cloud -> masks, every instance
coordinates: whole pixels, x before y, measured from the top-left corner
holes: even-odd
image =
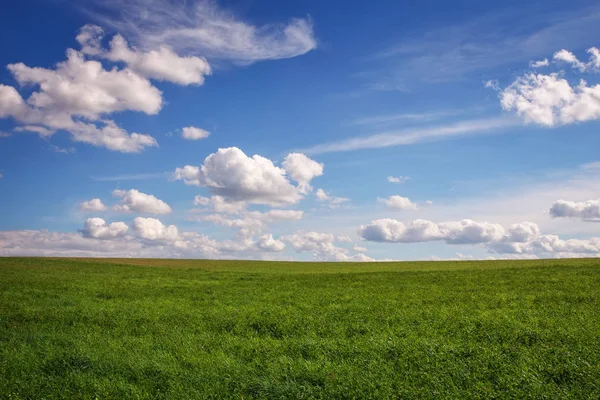
[[[127,69],[120,70],[115,68],[111,70],[105,70],[100,62],[91,60],[85,60],[82,54],[70,48],[67,52],[67,60],[57,64],[56,69],[32,68],[20,63],[6,66],[20,85],[39,85],[41,91],[32,93],[27,102],[32,106],[44,109],[50,113],[80,116],[93,120],[103,114],[127,110],[139,111],[151,115],[157,114],[162,107],[162,93],[146,79]]]
[[[81,231],[84,237],[87,237],[97,239],[112,239],[124,236],[127,232],[129,228],[124,222],[115,222],[108,224],[101,218],[89,218],[84,222],[84,227]]]
[[[316,177],[323,175],[323,164],[319,163],[300,153],[289,153],[284,159],[282,165],[287,174],[295,181],[298,183],[298,188],[301,193],[307,193],[311,191],[310,181]]]
[[[12,86],[0,85],[0,118],[12,118],[25,125],[14,129],[36,132],[43,137],[51,136],[56,130],[67,130],[72,136],[73,140],[123,152],[140,152],[146,147],[158,146],[156,140],[150,136],[136,133],[129,134],[110,120],[100,119],[102,115],[125,110],[139,111],[149,114],[156,114],[162,106],[162,94],[147,80],[126,69],[122,70],[116,68],[106,71],[98,61],[86,61],[81,53],[69,48],[66,61],[58,63],[56,69],[32,68],[20,63],[7,65],[9,70],[20,85],[31,85],[39,87],[39,91],[33,91],[26,102]],[[93,123],[76,120],[76,117],[98,122]]]
[[[257,242],[256,245],[259,249],[267,251],[276,252],[280,252],[284,250],[286,246],[282,241],[273,238],[272,234],[268,234],[260,237]]]
[[[23,126],[19,126],[14,128],[14,131],[19,132],[31,132],[39,134],[42,137],[48,137],[54,134],[55,130],[50,129],[40,126],[30,125],[27,125]]]
[[[204,139],[210,136],[210,132],[207,131],[203,129],[191,126],[186,127],[182,128],[182,136],[184,139],[191,140],[199,140]]]
[[[146,180],[163,178],[166,179],[169,174],[162,172],[164,173],[154,173],[132,174],[127,174],[112,176],[90,176],[91,180],[99,182],[124,181],[135,180]]]
[[[130,47],[126,40],[120,35],[115,35],[110,42],[110,50],[103,49],[101,44],[104,34],[102,28],[92,25],[87,25],[82,28],[76,39],[82,47],[82,52],[91,56],[101,57],[114,62],[123,62],[133,71],[141,76],[152,79],[171,82],[183,85],[196,84],[200,85],[204,83],[204,76],[211,74],[211,69],[207,61],[203,58],[190,56],[180,57],[168,46],[160,45],[153,49],[146,52]]]
[[[551,256],[560,257],[600,257],[600,238],[597,237],[584,240],[574,239],[563,240],[558,235],[540,235],[529,242],[523,243],[493,243],[488,246],[488,250],[495,253],[504,254],[529,254],[541,257],[547,257]]]
[[[174,225],[165,226],[160,220],[153,218],[135,217],[133,225],[133,229],[140,238],[152,241],[166,241],[171,242],[180,239],[177,227]]]
[[[300,183],[298,187],[293,186],[286,176],[286,171],[274,165],[272,161],[259,155],[248,157],[241,149],[234,147],[220,149],[206,158],[203,165],[199,167],[187,165],[182,168],[177,168],[173,176],[174,180],[182,180],[188,185],[205,186],[213,195],[222,196],[227,202],[243,202],[272,205],[285,205],[294,204],[302,199],[302,193],[306,188],[302,185],[309,182]],[[296,178],[303,179],[315,171],[304,171],[305,175],[300,175],[300,171],[295,169]]]
[[[586,63],[580,61],[574,54],[567,50],[563,49],[557,52],[553,56],[553,60],[569,64],[574,68],[579,70],[580,72],[584,72],[592,70],[598,71],[600,68],[600,51],[597,47],[590,47],[587,51],[590,56],[590,61]]]
[[[12,134],[7,132],[0,131],[0,138],[6,138],[12,136]]]
[[[252,211],[247,211],[244,209],[233,213],[241,214],[240,218],[233,218],[227,217],[221,214],[215,214],[194,216],[189,219],[196,221],[204,221],[238,230],[241,237],[250,237],[256,235],[265,231],[269,223],[280,221],[291,221],[303,219],[303,211],[291,210],[270,210],[266,212]]]
[[[407,225],[395,219],[381,219],[372,221],[369,225],[364,225],[360,227],[358,232],[360,236],[366,240],[378,242],[411,243],[418,242],[437,241],[442,240],[449,244],[464,244],[483,243],[501,240],[507,231],[500,225],[486,222],[478,222],[467,219],[455,222],[444,222],[438,224],[430,221],[419,219],[412,221]]]
[[[350,201],[350,199],[341,197],[332,196],[324,191],[321,187],[320,189],[318,189],[316,193],[316,197],[317,201],[322,202],[326,202],[330,208],[336,208],[345,203]]]
[[[113,197],[122,198],[122,202],[119,204],[114,206],[113,209],[120,212],[133,212],[157,214],[167,214],[172,212],[171,208],[168,204],[152,195],[146,194],[135,189],[127,190],[129,191],[116,189],[112,193]]]
[[[84,4],[86,11],[102,25],[110,27],[117,31],[124,33],[143,49],[152,49],[168,46],[177,52],[216,59],[224,59],[243,64],[249,64],[257,61],[289,58],[304,54],[317,47],[310,19],[292,19],[286,24],[271,24],[260,26],[252,25],[237,18],[230,12],[218,8],[217,4],[209,1],[167,2],[159,0],[109,0],[107,1],[94,1]]]
[[[439,140],[448,138],[488,133],[503,130],[517,125],[520,123],[511,118],[500,117],[495,118],[468,120],[456,122],[445,125],[419,127],[392,132],[388,132],[320,144],[301,151],[307,154],[319,154],[335,152],[342,152],[408,145],[426,141]]]
[[[388,176],[387,179],[388,182],[393,183],[401,184],[406,182],[409,180],[411,180],[411,178],[407,176]]]
[[[381,76],[387,77],[384,83],[400,85],[415,85],[422,82],[429,83],[446,82],[466,80],[490,70],[509,68],[516,63],[525,63],[534,58],[542,57],[559,48],[573,46],[588,46],[600,32],[600,14],[597,7],[580,7],[570,4],[554,10],[533,3],[476,14],[473,18],[450,25],[442,24],[440,27],[419,32],[413,32],[398,39],[398,44],[387,47],[373,57],[374,66],[371,70],[369,76],[379,80]]]
[[[494,80],[488,80],[484,82],[484,86],[485,88],[489,88],[493,90],[498,91],[500,90],[500,88],[498,80],[492,79]]]
[[[54,145],[51,145],[50,147],[54,152],[64,154],[71,154],[76,152],[75,148],[71,147],[67,148],[62,148],[58,146]]]
[[[356,244],[354,244],[352,248],[355,251],[360,253],[364,253],[368,251],[368,249],[364,247],[359,246]]]
[[[548,75],[529,73],[518,79],[502,91],[500,95],[502,108],[507,111],[513,111],[527,122],[547,126],[561,125],[592,120],[600,118],[600,85],[589,86],[583,79],[573,88],[566,79],[562,78],[555,72]]]
[[[80,203],[78,207],[80,211],[88,212],[91,211],[102,211],[106,210],[106,207],[99,198],[96,198]]]
[[[546,67],[550,64],[547,58],[542,59],[544,60],[532,61],[530,63],[530,67],[533,68],[537,68]]]
[[[390,114],[359,118],[354,120],[349,124],[354,125],[384,125],[396,122],[423,122],[442,119],[441,118],[454,116],[465,112],[462,110],[445,110],[445,111],[414,113]]]
[[[392,195],[388,199],[382,198],[378,198],[377,201],[385,205],[388,209],[397,210],[417,210],[417,205],[411,202],[408,198],[397,195]]]
[[[234,201],[228,201],[222,196],[216,196],[206,197],[198,195],[194,197],[193,206],[200,206],[209,207],[213,210],[218,213],[224,213],[237,214],[247,209],[247,203],[243,201],[236,202]]]
[[[290,244],[296,252],[308,252],[312,253],[315,260],[344,261],[373,261],[375,260],[363,254],[358,254],[349,256],[347,249],[335,246],[336,237],[332,234],[310,231],[299,231],[294,234],[283,236],[279,239]]]
[[[563,200],[559,200],[554,202],[549,211],[549,214],[554,218],[578,218],[587,221],[600,221],[600,200],[590,200],[579,202],[567,201]]]

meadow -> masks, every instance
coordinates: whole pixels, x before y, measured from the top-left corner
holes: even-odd
[[[529,398],[536,399],[600,399],[600,259],[519,261],[378,263],[300,263],[185,260],[0,258],[0,398],[7,399],[477,399]]]

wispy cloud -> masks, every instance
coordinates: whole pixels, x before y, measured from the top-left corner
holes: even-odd
[[[353,138],[332,142],[320,144],[300,151],[308,154],[318,154],[336,152],[344,152],[365,149],[369,149],[409,145],[425,141],[439,140],[447,138],[488,133],[500,131],[507,128],[517,126],[521,124],[516,118],[496,117],[494,118],[468,120],[442,125],[420,127]]]
[[[154,173],[132,174],[127,174],[112,176],[90,176],[91,180],[99,182],[121,181],[142,180],[146,180],[159,179],[164,178],[165,180],[168,176],[168,172],[163,172],[159,173]]]
[[[464,110],[446,110],[446,111],[414,113],[405,113],[389,114],[365,117],[355,119],[348,124],[352,125],[380,125],[398,122],[424,122],[442,119],[442,118],[455,116],[464,113]]]
[[[66,148],[62,148],[58,146],[54,145],[51,145],[51,149],[55,152],[57,153],[68,154],[75,153],[76,149],[72,147]]]
[[[538,6],[520,7],[476,16],[472,19],[459,24],[439,28],[408,38],[397,38],[401,45],[392,45],[375,55],[371,61],[381,66],[370,71],[376,76],[387,76],[390,82],[408,84],[416,81],[435,82],[445,82],[463,79],[473,73],[517,62],[527,62],[533,58],[542,57],[558,48],[595,45],[592,41],[600,34],[600,8],[579,8],[574,11],[563,10],[549,11]]]
[[[126,35],[138,45],[146,49],[153,49],[163,45],[168,45],[178,52],[206,57],[210,59],[224,59],[246,64],[262,60],[289,58],[304,54],[317,47],[317,43],[310,18],[294,18],[285,23],[256,26],[233,15],[230,11],[219,8],[215,2],[203,0],[196,1],[178,0],[173,1],[155,0],[94,0],[84,3],[84,11],[101,24]]]

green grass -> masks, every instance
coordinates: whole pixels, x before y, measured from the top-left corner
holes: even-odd
[[[359,264],[337,263],[287,263],[181,260],[120,260],[0,258],[0,399],[95,399],[112,398],[219,399],[223,398],[308,399],[469,398],[600,399],[600,260],[392,263]]]

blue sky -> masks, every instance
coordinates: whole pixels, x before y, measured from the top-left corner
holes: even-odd
[[[1,16],[0,129],[0,255],[44,255],[282,259],[360,261],[376,260],[567,257],[600,255],[600,135],[600,7],[590,1],[532,3],[512,2],[345,2],[289,1],[165,2],[153,0],[68,2],[26,0],[5,5]]]

